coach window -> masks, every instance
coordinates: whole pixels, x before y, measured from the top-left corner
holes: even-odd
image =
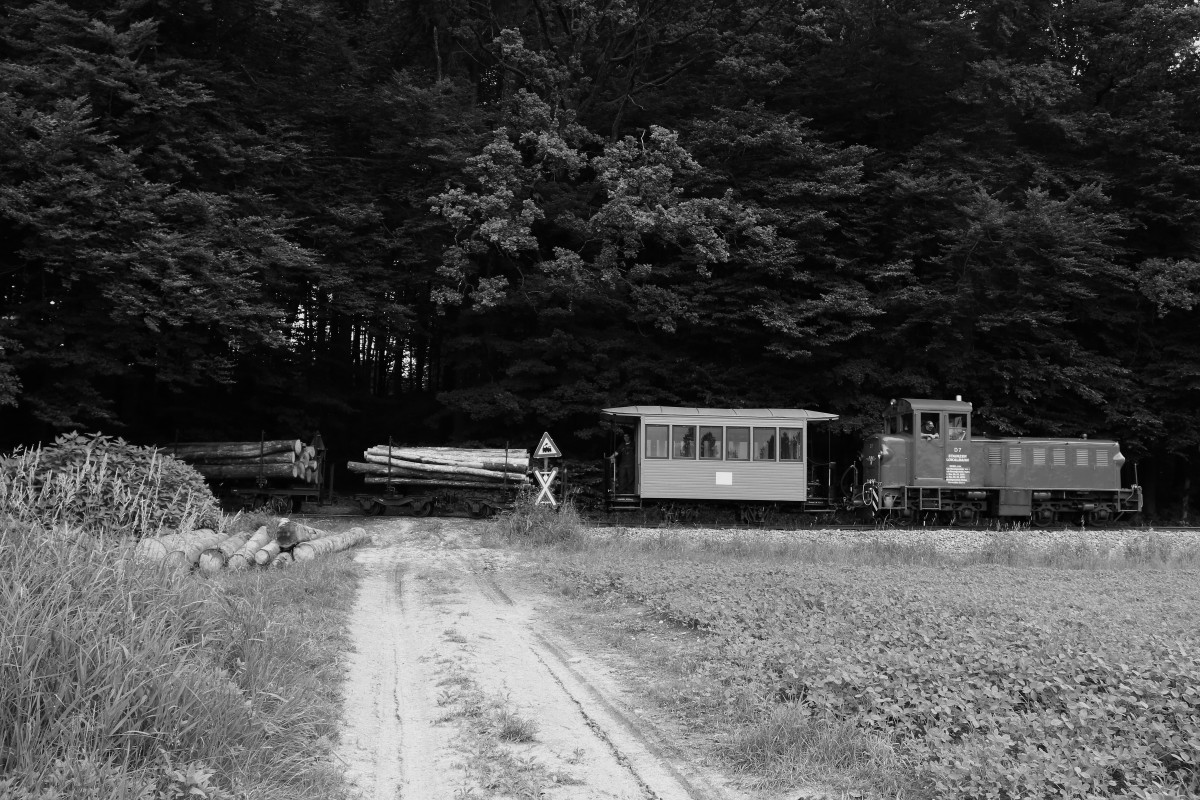
[[[696,459],[696,426],[681,426],[672,426],[672,457],[678,459]]]
[[[717,460],[721,459],[722,443],[722,431],[721,427],[713,426],[701,426],[699,429],[700,433],[699,444],[699,459]]]
[[[726,460],[750,460],[750,429],[746,427],[727,427],[726,432]]]
[[[754,460],[759,461],[775,461],[776,437],[776,428],[763,428],[755,427],[753,430],[753,446]]]
[[[804,459],[803,428],[780,428],[780,461],[800,461]]]
[[[668,426],[648,424],[645,428],[646,432],[646,438],[645,457],[664,459],[668,457]]]

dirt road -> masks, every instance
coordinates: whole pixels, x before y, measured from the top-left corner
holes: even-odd
[[[647,800],[740,800],[747,797],[681,747],[642,710],[615,668],[553,630],[539,617],[551,601],[519,579],[507,553],[478,547],[481,524],[463,520],[397,519],[379,521],[372,530],[374,543],[356,554],[365,571],[351,626],[355,647],[350,659],[340,752],[355,789],[368,800],[429,800],[500,797]]]

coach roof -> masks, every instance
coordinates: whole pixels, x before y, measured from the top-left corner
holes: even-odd
[[[838,415],[803,409],[730,409],[674,407],[640,405],[603,409],[602,413],[615,416],[653,417],[660,416],[683,417],[737,417],[751,419],[773,419],[783,421],[817,421],[838,419]]]

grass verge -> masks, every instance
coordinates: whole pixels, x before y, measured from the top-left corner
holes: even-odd
[[[166,800],[195,796],[216,800],[262,800],[342,797],[340,777],[329,755],[338,719],[338,650],[344,647],[342,628],[353,598],[355,579],[349,559],[335,556],[288,570],[224,575],[212,581],[169,573],[133,560],[129,548],[80,528],[45,528],[9,520],[0,529],[0,697],[0,796],[13,799]]]

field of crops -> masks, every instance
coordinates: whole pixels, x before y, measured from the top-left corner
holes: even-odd
[[[718,712],[721,705],[758,708],[761,715],[787,705],[804,714],[845,721],[890,739],[910,774],[904,779],[910,793],[936,798],[1127,797],[1196,797],[1200,793],[1200,577],[1195,572],[1139,570],[1098,571],[972,566],[928,567],[774,563],[762,560],[662,558],[608,560],[593,553],[560,566],[558,579],[590,595],[636,601],[669,622],[697,630],[695,666],[682,682],[680,702]]]

